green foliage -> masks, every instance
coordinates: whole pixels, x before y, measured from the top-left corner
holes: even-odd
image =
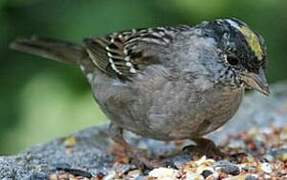
[[[218,0],[214,1],[206,0],[148,0],[144,1],[124,0],[98,0],[88,1],[66,0],[0,0],[0,100],[0,154],[13,152],[21,150],[29,145],[45,141],[53,137],[66,135],[73,131],[102,122],[106,119],[93,100],[86,81],[77,68],[60,64],[50,61],[46,61],[41,58],[20,53],[8,49],[9,42],[18,37],[25,37],[35,34],[43,36],[62,38],[80,42],[82,38],[92,36],[100,36],[110,32],[137,27],[183,24],[196,24],[204,20],[209,20],[222,17],[236,17],[245,21],[254,29],[262,34],[266,39],[269,49],[268,79],[273,82],[280,80],[287,79],[287,63],[286,59],[287,53],[287,1],[281,0],[268,0],[240,1]]]

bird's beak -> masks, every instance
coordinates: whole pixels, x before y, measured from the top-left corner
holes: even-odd
[[[258,74],[255,73],[245,72],[241,74],[241,80],[249,87],[254,89],[267,96],[270,94],[269,86],[266,79],[265,74],[262,68],[261,67]]]

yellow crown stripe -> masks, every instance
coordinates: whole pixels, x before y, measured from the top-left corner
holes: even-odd
[[[257,36],[256,36],[254,32],[252,32],[249,28],[245,26],[241,26],[239,29],[240,31],[244,36],[248,44],[252,50],[255,54],[258,60],[262,60],[263,58],[263,51],[261,47],[260,43]]]

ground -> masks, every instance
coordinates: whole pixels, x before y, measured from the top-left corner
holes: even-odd
[[[257,179],[287,179],[287,84],[283,82],[273,86],[271,97],[265,97],[255,93],[251,93],[247,95],[239,111],[234,118],[223,127],[216,132],[209,135],[208,138],[212,139],[227,156],[222,159],[214,159],[204,156],[195,156],[191,153],[187,151],[181,151],[182,147],[191,142],[181,142],[165,143],[148,139],[141,138],[131,134],[126,134],[130,143],[142,148],[147,149],[151,157],[164,159],[165,166],[153,169],[138,169],[133,164],[129,163],[129,159],[122,153],[121,149],[108,138],[106,126],[88,128],[66,137],[53,140],[45,144],[33,146],[24,152],[14,156],[0,157],[0,179],[106,179],[166,179],[246,179],[250,180]]]

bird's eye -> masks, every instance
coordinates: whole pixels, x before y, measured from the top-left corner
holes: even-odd
[[[227,58],[227,62],[231,65],[238,65],[239,63],[239,59],[237,57],[233,56],[228,56]]]

